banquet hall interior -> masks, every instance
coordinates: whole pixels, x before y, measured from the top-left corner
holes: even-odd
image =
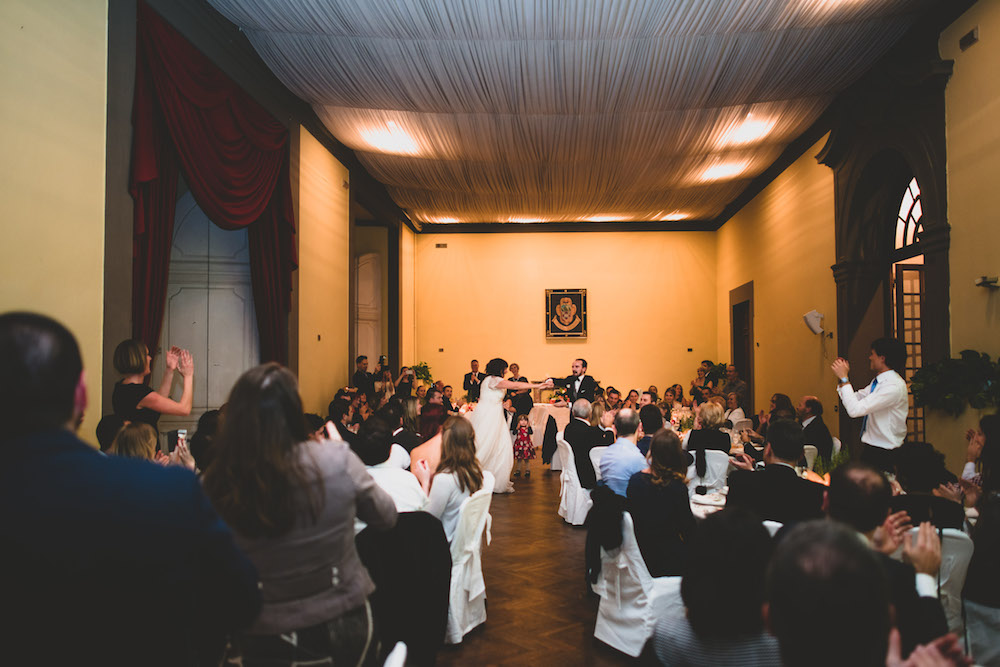
[[[871,340],[888,335],[906,340],[912,370],[969,349],[1000,356],[1000,219],[995,198],[1000,180],[1000,0],[631,0],[531,1],[301,0],[13,0],[0,5],[3,161],[2,310],[40,311],[66,324],[80,342],[91,398],[79,437],[96,445],[95,424],[111,410],[115,346],[130,337],[191,349],[197,364],[191,417],[164,417],[159,429],[193,428],[200,413],[221,406],[237,377],[262,361],[279,360],[296,374],[305,411],[324,415],[335,392],[349,383],[357,355],[386,359],[390,369],[422,363],[457,391],[473,359],[514,361],[532,382],[567,374],[578,357],[604,387],[686,386],[703,359],[735,364],[748,384],[747,415],[766,409],[770,394],[815,395],[827,408],[826,424],[845,443],[857,442],[861,425],[841,410],[829,364],[840,355],[865,376]],[[982,416],[972,408],[957,416],[917,407],[913,427],[960,471],[967,450],[962,434]],[[586,336],[552,337],[545,290],[586,290]],[[215,145],[233,152],[217,160],[245,180],[240,201],[212,194]],[[180,142],[179,125],[207,123]],[[812,310],[821,315],[816,332],[802,320]],[[163,365],[155,360],[152,383],[159,384]]]

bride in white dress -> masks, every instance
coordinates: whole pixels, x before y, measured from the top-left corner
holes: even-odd
[[[483,469],[491,471],[496,479],[495,493],[509,493],[513,491],[513,485],[509,479],[514,463],[513,444],[502,404],[506,389],[519,389],[550,388],[554,385],[551,380],[541,383],[516,382],[503,379],[508,367],[507,362],[502,359],[492,359],[485,368],[488,377],[482,382],[479,401],[469,418],[475,430],[477,457]]]

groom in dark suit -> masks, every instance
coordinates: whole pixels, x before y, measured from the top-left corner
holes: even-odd
[[[573,363],[571,368],[572,374],[565,378],[553,378],[553,382],[556,387],[565,387],[567,391],[567,401],[571,404],[579,398],[583,398],[591,402],[595,401],[595,392],[597,384],[593,377],[586,374],[587,368],[586,359],[578,358]]]

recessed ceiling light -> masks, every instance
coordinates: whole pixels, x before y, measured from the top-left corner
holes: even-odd
[[[718,147],[727,147],[745,145],[759,141],[769,134],[776,125],[776,119],[755,118],[750,113],[743,120],[732,124],[723,133],[717,142]]]
[[[461,222],[459,219],[450,217],[429,217],[424,219],[425,222],[436,224],[440,223],[443,224],[457,223]]]
[[[395,122],[390,120],[385,127],[379,127],[362,130],[359,133],[363,141],[376,151],[389,154],[406,155],[414,155],[420,152],[419,146],[412,137],[401,129]]]
[[[622,222],[627,220],[627,218],[622,216],[606,215],[598,215],[584,218],[583,217],[583,221],[592,222]]]
[[[710,181],[730,179],[735,177],[746,171],[750,164],[748,160],[734,162],[721,162],[714,164],[703,171],[697,179],[701,181]]]
[[[658,218],[659,221],[680,221],[685,220],[690,218],[689,214],[676,211],[671,213],[665,214]]]
[[[514,223],[536,223],[547,222],[539,218],[521,217],[510,217],[507,222]]]

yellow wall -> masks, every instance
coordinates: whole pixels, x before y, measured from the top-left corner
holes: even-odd
[[[0,312],[21,308],[43,313],[61,321],[77,336],[87,371],[90,405],[79,435],[95,443],[94,429],[101,415],[101,383],[103,314],[105,157],[107,42],[107,1],[91,0],[69,3],[53,0],[17,0],[0,3],[0,143],[5,157],[0,161],[0,215],[4,240],[0,247]]]
[[[415,320],[415,272],[414,268],[415,236],[412,230],[406,225],[402,225],[400,233],[400,339],[400,365],[409,365],[416,361],[415,356],[416,352],[414,336]]]
[[[356,258],[369,253],[374,253],[378,255],[381,274],[380,284],[381,288],[381,311],[383,315],[381,325],[381,338],[380,347],[376,354],[387,354],[389,349],[388,334],[388,296],[389,292],[388,275],[388,231],[385,227],[363,226],[354,226],[353,253]],[[370,362],[373,371],[377,360],[373,358]]]
[[[348,357],[349,339],[349,191],[341,185],[349,179],[348,172],[306,129],[300,127],[298,164],[298,230],[299,252],[298,287],[298,362],[300,391],[305,410],[325,415],[327,407],[337,388],[346,386],[349,375]]]
[[[968,348],[988,352],[995,360],[1000,354],[1000,291],[974,286],[975,277],[1000,275],[1000,227],[995,203],[1000,163],[1000,87],[996,71],[1000,63],[1000,2],[993,0],[977,3],[941,34],[939,45],[941,57],[954,61],[954,70],[945,92],[948,184],[948,221],[951,226],[950,268],[951,338],[953,356]],[[969,410],[959,420],[934,412],[928,413],[927,438],[947,454],[950,468],[954,470],[964,461],[964,430],[978,422],[979,411]],[[958,46],[959,39],[975,26],[979,27],[980,41],[963,53]]]
[[[814,157],[824,144],[825,138],[806,152],[718,231],[718,291],[717,295],[718,347],[721,359],[730,357],[729,291],[752,280],[754,285],[754,318],[755,408],[766,408],[769,396],[774,393],[787,393],[796,403],[803,394],[816,394],[829,412],[824,420],[836,435],[837,418],[832,409],[839,404],[829,366],[837,351],[836,340],[812,334],[803,323],[802,314],[815,309],[825,315],[824,330],[836,334],[836,288],[830,266],[835,263],[833,173],[828,167],[818,164]]]
[[[518,363],[529,379],[555,374],[568,375],[573,358],[586,357],[590,371],[605,387],[644,388],[654,383],[662,390],[667,383],[689,383],[701,358],[716,356],[716,235],[706,232],[582,233],[422,234],[416,237],[415,358],[408,361],[427,361],[435,377],[456,386],[456,395],[472,358],[479,358],[482,368],[492,356]],[[589,337],[583,342],[545,339],[545,288],[584,288],[588,290]],[[437,243],[447,243],[448,248],[435,248]]]

